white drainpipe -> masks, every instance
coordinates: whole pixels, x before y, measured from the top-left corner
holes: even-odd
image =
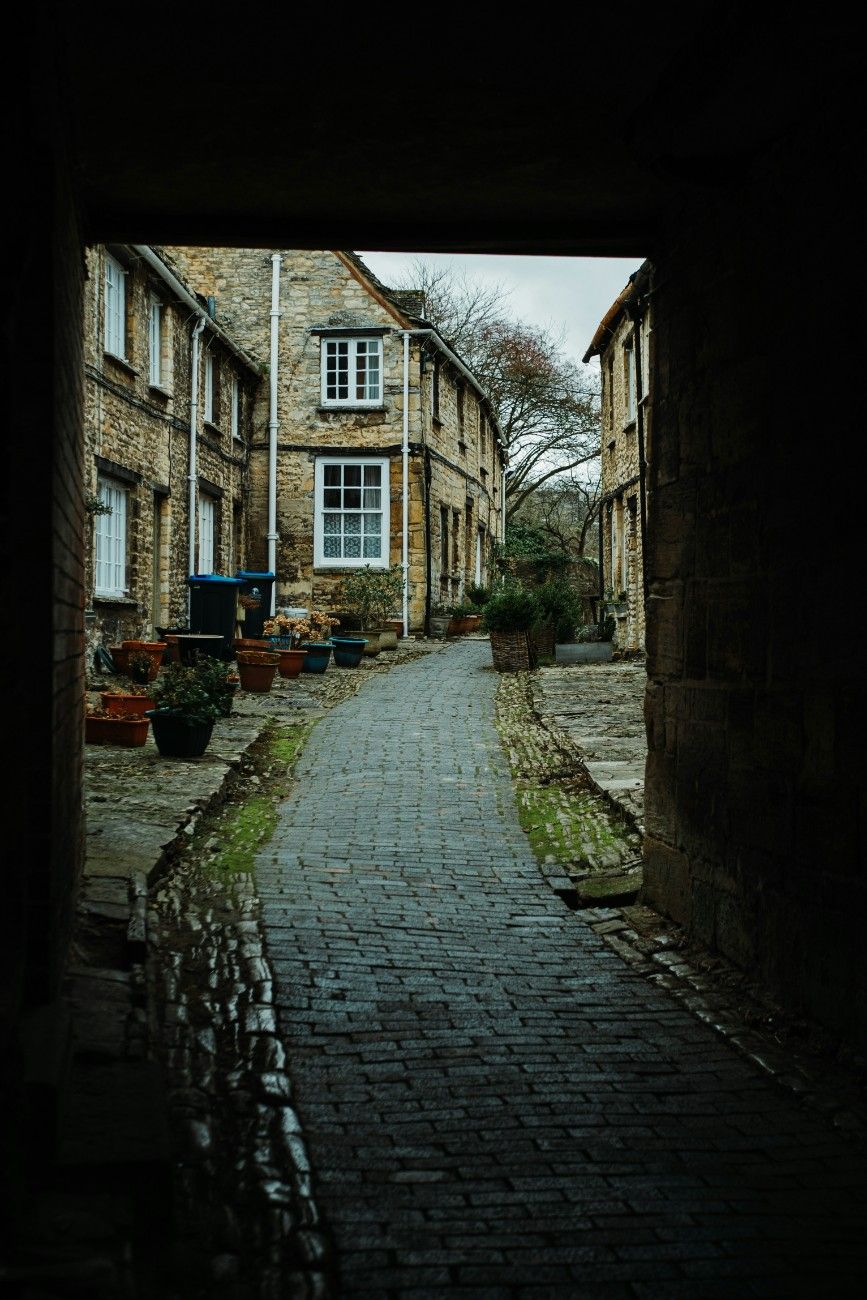
[[[272,267],[272,286],[270,320],[270,330],[269,458],[268,493],[268,570],[275,575],[271,590],[271,615],[275,612],[277,582],[276,577],[276,565],[278,536],[277,529],[277,496],[278,364],[280,280],[281,254],[273,253],[271,257]]]
[[[501,541],[505,543],[506,533],[506,487],[507,471],[504,466],[502,473],[501,504]]]
[[[191,383],[191,402],[189,442],[188,503],[188,574],[192,576],[195,572],[197,521],[197,433],[200,345],[200,338],[206,323],[206,317],[200,316],[192,332]],[[190,616],[191,588],[188,588],[188,621]]]
[[[403,425],[402,448],[402,550],[403,596],[402,608],[403,636],[407,637],[409,633],[409,452],[409,357],[410,335],[408,331],[403,331]]]

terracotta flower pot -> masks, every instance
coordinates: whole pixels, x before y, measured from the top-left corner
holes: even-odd
[[[360,629],[358,636],[365,639],[367,643],[364,649],[365,656],[374,657],[380,653],[380,635],[378,630]]]
[[[261,651],[241,651],[237,653],[238,671],[242,690],[254,693],[265,693],[270,692],[279,663],[280,654]]]
[[[385,651],[396,650],[398,643],[397,631],[385,624],[379,633],[380,649]]]
[[[162,662],[163,654],[167,647],[167,642],[151,642],[128,640],[121,643],[121,650],[127,652],[126,667],[123,671],[129,674],[130,670],[129,663],[135,654],[145,654],[152,661],[148,674],[147,680],[152,681],[156,677]]]
[[[143,716],[145,711],[153,709],[155,705],[154,700],[146,696],[129,694],[121,692],[104,691],[100,693],[103,710],[110,716],[119,717]]]
[[[268,640],[263,638],[235,638],[233,643],[234,653],[250,651],[266,651],[271,648]]]
[[[88,715],[85,720],[85,742],[91,744],[103,744],[130,747],[144,746],[147,738],[149,721],[146,717],[107,716],[103,717]]]
[[[302,648],[286,649],[277,651],[279,657],[278,672],[282,678],[290,679],[298,677],[303,668],[307,654],[307,650]]]

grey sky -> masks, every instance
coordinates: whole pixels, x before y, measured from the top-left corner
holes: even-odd
[[[565,349],[572,359],[579,361],[586,350],[601,319],[625,285],[629,276],[641,263],[641,259],[532,257],[516,256],[420,254],[361,252],[360,256],[384,284],[392,285],[418,256],[435,266],[452,265],[459,269],[466,268],[469,278],[500,284],[511,291],[508,301],[513,315],[532,324],[565,331]]]

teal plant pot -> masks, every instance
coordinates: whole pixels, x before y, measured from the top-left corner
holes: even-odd
[[[306,672],[325,673],[332,651],[332,642],[319,643],[306,643],[305,647],[307,651],[302,670]]]
[[[334,661],[337,666],[344,668],[357,668],[360,664],[363,657],[366,643],[366,638],[342,637],[333,637],[332,641],[334,656]]]

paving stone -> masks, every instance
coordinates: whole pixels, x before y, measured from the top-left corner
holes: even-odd
[[[509,771],[491,722],[495,681],[484,642],[464,644],[375,680],[320,721],[299,761],[297,783],[281,807],[279,831],[259,857],[257,873],[281,1035],[321,1210],[339,1256],[338,1295],[730,1295],[772,1282],[780,1296],[795,1295],[811,1262],[821,1260],[826,1293],[838,1295],[867,1276],[863,1223],[867,1181],[845,1138],[804,1108],[660,987],[640,975],[641,932],[622,926],[619,909],[569,913],[532,860],[517,818]],[[605,924],[631,958],[623,961],[592,927]],[[361,1224],[376,1225],[369,1245],[358,1246]],[[436,1240],[406,1241],[426,1225]]]

